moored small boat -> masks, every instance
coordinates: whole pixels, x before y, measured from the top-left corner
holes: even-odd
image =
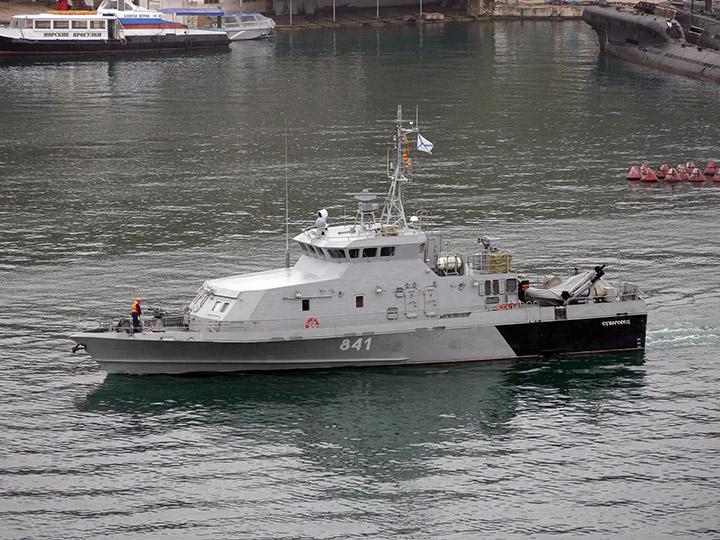
[[[269,37],[273,32],[276,25],[274,20],[259,13],[232,13],[223,15],[221,19],[221,28],[226,31],[230,40],[234,41],[251,40],[265,38]]]

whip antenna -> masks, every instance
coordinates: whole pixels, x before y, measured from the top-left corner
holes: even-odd
[[[290,268],[289,238],[289,201],[288,178],[288,142],[287,117],[285,120],[285,234],[286,238],[285,255],[285,268]]]

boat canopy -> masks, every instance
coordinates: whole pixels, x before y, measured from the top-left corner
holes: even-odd
[[[173,14],[181,16],[203,16],[216,17],[225,15],[224,11],[220,8],[164,8],[157,11],[164,13]]]

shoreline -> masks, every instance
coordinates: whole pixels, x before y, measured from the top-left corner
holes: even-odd
[[[510,4],[496,4],[491,11],[481,13],[477,15],[470,15],[465,10],[442,8],[437,4],[428,6],[429,10],[420,15],[418,11],[409,7],[386,7],[380,9],[380,16],[376,17],[377,13],[375,8],[338,10],[334,21],[331,11],[317,12],[311,15],[298,13],[293,15],[293,24],[290,25],[289,15],[279,15],[271,16],[276,22],[276,31],[294,31],[315,29],[410,24],[437,24],[445,22],[463,22],[493,19],[556,20],[580,20],[584,7],[588,4],[551,4],[530,0],[521,3],[516,1]],[[43,13],[53,8],[43,2],[34,2],[11,0],[0,0],[0,24],[8,24],[14,15]]]

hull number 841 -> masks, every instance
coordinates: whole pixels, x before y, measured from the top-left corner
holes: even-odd
[[[358,351],[364,350],[369,351],[371,347],[372,341],[372,336],[367,338],[358,338],[354,340],[348,339],[343,339],[338,348],[342,351],[347,351],[351,349]]]

